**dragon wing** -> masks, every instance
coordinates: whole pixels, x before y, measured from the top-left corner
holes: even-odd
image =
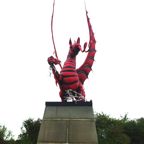
[[[90,21],[90,20],[87,14],[88,13],[86,10],[86,15],[88,24],[89,32],[90,39],[89,44],[89,48],[87,56],[83,64],[77,69],[77,74],[78,72],[79,79],[82,84],[84,84],[84,82],[88,77],[89,72],[91,71],[91,67],[92,67],[94,61],[94,57],[96,52],[95,46],[96,42],[92,28]]]

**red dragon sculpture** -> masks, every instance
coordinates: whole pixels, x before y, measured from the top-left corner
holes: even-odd
[[[66,101],[70,98],[74,101],[85,101],[85,92],[83,88],[83,85],[86,79],[87,79],[94,61],[94,57],[96,52],[95,47],[96,42],[92,28],[91,24],[90,23],[89,18],[87,14],[88,13],[85,6],[87,20],[88,24],[89,34],[90,38],[89,45],[89,50],[87,51],[85,51],[87,45],[87,41],[84,45],[84,49],[82,50],[80,43],[80,38],[77,39],[77,42],[73,42],[75,43],[73,45],[70,38],[69,43],[70,47],[68,55],[63,67],[61,65],[57,55],[55,46],[54,41],[53,34],[53,30],[52,28],[53,24],[54,6],[55,2],[54,0],[53,6],[53,10],[51,24],[52,38],[54,46],[56,57],[55,59],[53,56],[49,57],[47,61],[51,68],[54,75],[55,81],[56,79],[56,85],[58,82],[60,89],[60,90],[59,94],[61,98],[62,101]],[[88,52],[87,56],[83,64],[77,69],[76,68],[76,57],[79,52],[79,51],[86,52]],[[61,69],[60,73],[56,70],[55,65],[58,64],[60,65]]]

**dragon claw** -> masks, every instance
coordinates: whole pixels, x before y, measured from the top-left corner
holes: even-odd
[[[60,61],[56,59],[52,56],[50,56],[47,60],[49,64],[50,65],[56,64],[54,65],[56,65],[60,63]]]

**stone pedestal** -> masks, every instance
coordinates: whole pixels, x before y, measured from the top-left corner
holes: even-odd
[[[98,143],[95,124],[92,106],[92,102],[76,102],[78,103],[72,102],[46,102],[46,106],[44,114],[39,133],[37,143],[38,144],[83,144],[81,143],[90,144],[98,144]]]

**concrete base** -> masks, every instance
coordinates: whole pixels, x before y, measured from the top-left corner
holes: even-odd
[[[92,102],[76,102],[78,103],[70,102],[66,102],[68,103],[62,102],[47,102],[44,114],[39,133],[38,137],[37,144],[67,144],[83,144],[81,143],[89,144],[98,144],[98,143],[95,124],[92,106]]]

